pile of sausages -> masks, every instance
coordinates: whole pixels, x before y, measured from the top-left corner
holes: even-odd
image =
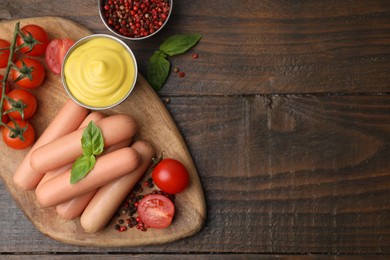
[[[14,184],[21,190],[35,190],[36,198],[41,207],[55,207],[58,215],[63,218],[69,220],[79,217],[82,228],[87,232],[97,232],[105,227],[128,194],[147,170],[155,153],[153,147],[145,141],[139,141],[132,142],[138,128],[136,121],[130,115],[120,114],[104,117],[100,112],[92,112],[78,105],[73,100],[68,100],[27,154],[16,171],[13,177]],[[71,168],[74,161],[82,154],[81,139],[84,129],[91,120],[102,130],[105,150],[97,159],[94,167],[85,178],[74,184],[70,183]]]

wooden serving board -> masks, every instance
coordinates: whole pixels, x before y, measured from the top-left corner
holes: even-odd
[[[17,167],[28,151],[17,151],[9,149],[4,143],[0,141],[0,176],[15,200],[25,214],[40,231],[53,239],[66,243],[87,246],[115,247],[128,246],[139,246],[171,242],[195,234],[203,227],[206,216],[206,206],[201,184],[195,166],[184,141],[177,127],[163,103],[141,74],[139,74],[136,87],[127,100],[117,107],[103,112],[107,114],[122,113],[130,114],[136,118],[140,126],[137,138],[150,142],[155,148],[158,154],[163,151],[165,156],[175,158],[183,163],[190,172],[190,185],[184,192],[177,195],[175,200],[176,212],[172,225],[165,229],[148,229],[145,233],[133,228],[125,232],[119,232],[113,229],[116,222],[113,220],[103,231],[92,234],[85,233],[80,226],[79,220],[65,221],[57,216],[54,208],[41,209],[36,200],[34,191],[20,191],[13,184],[12,177]],[[34,126],[39,137],[46,127],[66,101],[68,97],[62,85],[61,77],[53,74],[47,69],[47,76],[43,85],[33,91],[36,95],[39,103],[38,109],[31,122]],[[69,37],[75,41],[90,34],[89,30],[71,21],[55,17],[40,17],[19,20],[22,26],[30,23],[40,25],[47,30],[51,39],[58,37]],[[12,35],[16,21],[0,22],[0,37],[11,41]]]

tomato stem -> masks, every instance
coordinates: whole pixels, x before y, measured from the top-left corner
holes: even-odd
[[[27,46],[29,48],[29,52],[28,50],[27,53],[32,51],[34,47],[36,44],[40,44],[42,42],[40,42],[34,38],[32,34],[29,32],[27,32],[27,35],[20,30],[18,30],[17,33],[19,36],[19,37],[23,39],[23,44],[17,47],[16,51],[17,51]]]
[[[9,137],[14,138],[18,138],[22,141],[24,142],[24,132],[27,130],[28,126],[28,122],[26,126],[27,127],[22,128],[19,126],[13,118],[11,118],[11,120],[14,124],[14,128],[11,127],[7,125],[5,126],[10,130]]]
[[[162,151],[160,157],[156,158],[157,157],[153,157],[152,160],[151,164],[147,170],[145,174],[146,175],[150,174],[158,163],[163,159],[163,153]]]

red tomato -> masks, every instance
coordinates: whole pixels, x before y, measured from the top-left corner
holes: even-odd
[[[45,70],[42,64],[38,61],[34,59],[30,58],[25,58],[22,60],[18,60],[15,64],[20,70],[20,72],[16,70],[13,68],[11,71],[11,76],[13,81],[14,81],[22,74],[26,75],[25,76],[25,77],[15,83],[22,88],[35,88],[41,85],[45,77]],[[31,73],[32,79],[33,80],[31,80],[26,76]],[[24,62],[24,67],[23,65]]]
[[[13,149],[19,150],[24,149],[32,145],[35,139],[35,131],[32,125],[26,121],[19,120],[15,120],[15,121],[18,126],[15,126],[14,121],[12,121],[8,122],[7,127],[2,127],[2,134],[3,140],[6,144],[8,146]],[[11,130],[8,127],[9,127],[14,129],[15,130]],[[23,138],[24,140],[20,139]]]
[[[2,115],[2,119],[1,119],[4,124],[6,124],[8,121],[8,116],[6,115]],[[2,81],[4,77],[1,74],[0,76],[0,87],[2,87]],[[7,94],[9,89],[9,85],[7,83],[6,86],[5,93]],[[2,88],[0,88],[0,99],[2,96]]]
[[[9,48],[8,50],[0,50],[0,68],[6,68],[7,66],[10,53],[10,52]],[[10,47],[10,43],[8,41],[1,39],[0,40],[0,49],[4,48],[8,48]]]
[[[2,123],[7,124],[9,120],[8,116],[7,115],[3,115],[1,119],[2,121]]]
[[[173,159],[168,158],[162,160],[157,164],[152,173],[152,178],[155,184],[162,190],[168,193],[175,194],[182,192],[188,185],[189,181],[189,176],[188,172],[183,164],[178,161]]]
[[[46,62],[50,70],[55,74],[61,74],[62,64],[65,56],[67,52],[74,43],[74,41],[70,39],[66,38],[58,38],[49,42],[49,43],[46,49],[45,56]]]
[[[145,226],[155,228],[164,228],[168,227],[171,223],[175,212],[175,208],[173,202],[168,198],[163,195],[155,194],[151,194],[144,197],[139,203],[137,210],[138,214]]]
[[[14,119],[21,119],[26,120],[32,117],[34,114],[36,110],[37,106],[37,101],[35,96],[31,93],[25,90],[21,89],[15,89],[10,92],[9,92],[7,96],[15,101],[14,106],[7,100],[9,99],[5,99],[4,104],[4,109],[5,111],[9,110],[13,108],[17,110],[7,113],[8,115]],[[24,116],[24,118],[22,118],[21,111],[23,112]]]
[[[17,46],[21,46],[23,43],[30,44],[30,45],[35,42],[39,42],[38,43],[34,45],[31,51],[30,50],[31,47],[29,46],[22,47],[20,50],[21,52],[31,56],[36,56],[43,55],[49,42],[49,38],[47,32],[41,27],[37,25],[32,24],[24,26],[20,29],[26,36],[25,42],[20,36],[18,36],[17,41]]]

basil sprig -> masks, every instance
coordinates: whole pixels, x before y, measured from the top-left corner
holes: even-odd
[[[92,120],[84,130],[81,140],[81,144],[83,153],[80,157],[78,157],[72,166],[71,174],[70,183],[73,184],[79,181],[85,177],[93,168],[96,162],[96,156],[102,154],[104,146],[104,142],[103,135],[100,129],[95,125]]]
[[[155,51],[153,55],[149,59],[147,71],[147,77],[148,81],[155,90],[156,91],[160,90],[163,85],[168,77],[170,69],[170,64],[168,60],[167,61],[167,56],[173,56],[181,54],[185,52],[191,48],[198,43],[202,36],[198,34],[182,34],[180,35],[175,35],[168,38],[160,45],[159,50]]]

